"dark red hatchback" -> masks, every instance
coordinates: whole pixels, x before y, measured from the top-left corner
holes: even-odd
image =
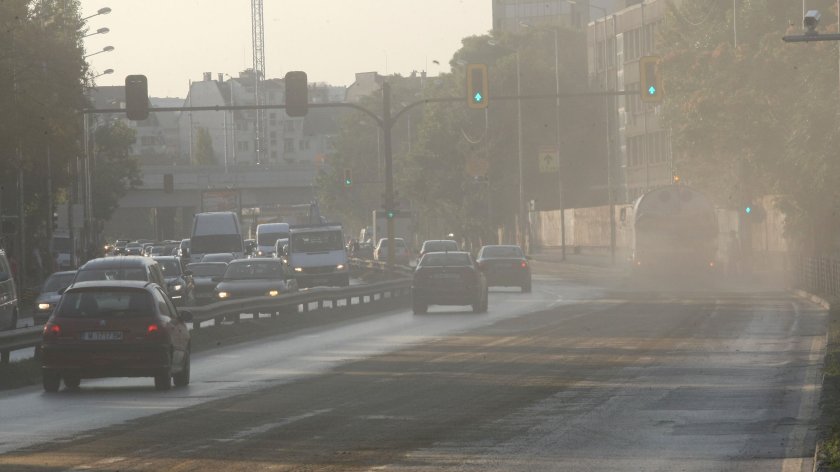
[[[185,323],[193,318],[189,312],[179,313],[167,295],[157,284],[143,281],[90,281],[74,283],[65,291],[56,309],[44,328],[41,350],[43,385],[45,392],[58,392],[62,378],[66,387],[72,389],[78,388],[82,379],[109,377],[153,377],[157,390],[169,390],[174,379],[175,386],[186,386],[190,379],[190,333]]]

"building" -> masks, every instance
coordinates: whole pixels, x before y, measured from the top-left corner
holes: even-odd
[[[525,27],[546,25],[551,26],[559,26],[579,30],[583,30],[593,17],[592,10],[600,11],[613,12],[619,5],[624,6],[624,0],[492,0],[492,29],[496,31],[518,33]]]
[[[673,183],[673,167],[669,131],[661,119],[661,106],[642,102],[638,93],[611,99],[609,129],[614,198],[617,203],[631,202],[650,189]],[[603,90],[640,91],[639,59],[644,56],[657,55],[655,37],[665,18],[666,0],[631,1],[627,0],[629,5],[603,18],[596,19],[589,24],[587,31],[588,65],[590,83]]]

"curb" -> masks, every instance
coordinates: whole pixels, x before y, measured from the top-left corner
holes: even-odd
[[[810,301],[818,305],[827,310],[831,311],[831,303],[824,298],[801,289],[792,289],[792,292],[799,297]],[[819,458],[823,440],[822,438],[818,438],[815,445],[813,465],[813,472],[828,470],[824,467],[823,467]],[[824,373],[822,383],[824,383],[825,375]],[[826,346],[828,346],[828,338],[826,341]],[[826,337],[828,337],[828,333],[826,333]]]

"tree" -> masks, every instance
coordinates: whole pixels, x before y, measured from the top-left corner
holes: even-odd
[[[800,248],[816,252],[832,250],[833,238],[840,226],[833,210],[840,201],[837,189],[840,184],[835,144],[840,143],[837,109],[838,97],[837,71],[825,68],[826,61],[836,63],[836,45],[827,43],[787,44],[779,40],[791,24],[800,24],[801,9],[795,4],[781,0],[756,0],[737,3],[738,45],[734,48],[731,4],[720,0],[709,5],[689,1],[670,8],[661,35],[667,94],[665,111],[673,130],[674,148],[681,174],[693,184],[718,197],[719,204],[736,209],[757,196],[773,193],[783,196],[781,208],[786,214],[786,230]],[[832,12],[834,2],[823,1],[809,7]],[[823,23],[835,30],[835,20],[824,17]]]
[[[214,165],[218,163],[213,146],[210,134],[207,128],[199,127],[196,133],[196,148],[194,158],[197,165]]]
[[[93,204],[94,217],[99,220],[108,220],[118,206],[119,199],[124,196],[129,188],[142,184],[138,163],[130,154],[131,147],[135,140],[135,131],[127,126],[123,120],[113,120],[97,127],[94,134],[95,140],[94,166],[92,170]]]

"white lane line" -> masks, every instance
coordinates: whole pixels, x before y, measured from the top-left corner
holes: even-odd
[[[214,440],[218,442],[241,442],[251,437],[261,434],[263,434],[273,429],[282,427],[306,419],[330,412],[333,409],[321,409],[300,415],[288,418],[278,422],[269,423],[243,430],[235,433],[230,438],[216,439]]]

